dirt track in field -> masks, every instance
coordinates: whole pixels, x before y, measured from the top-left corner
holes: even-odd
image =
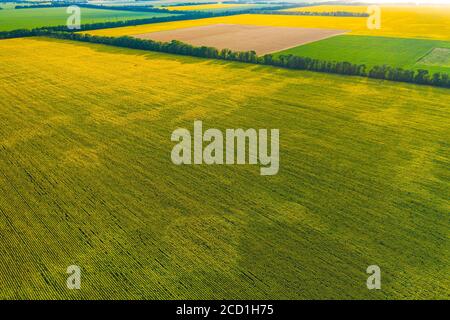
[[[149,33],[134,35],[134,37],[159,41],[166,42],[173,40],[178,40],[196,46],[205,46],[214,47],[218,49],[228,48],[234,51],[249,51],[253,50],[259,55],[280,51],[285,49],[312,42],[348,32],[349,31],[330,29],[306,28],[278,27],[246,25],[232,24],[215,24],[213,25],[194,27]]]

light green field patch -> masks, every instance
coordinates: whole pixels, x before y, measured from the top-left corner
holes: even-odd
[[[434,48],[431,52],[424,57],[418,61],[418,63],[426,65],[435,66],[443,66],[450,67],[450,49],[446,48]]]
[[[380,66],[384,64],[405,69],[427,69],[430,73],[439,72],[443,72],[450,73],[449,62],[450,42],[434,40],[382,37],[366,36],[342,35],[288,49],[277,53],[274,55],[289,54],[329,61],[346,61],[358,64],[365,64],[369,69],[376,65]],[[433,63],[425,63],[422,59],[429,56],[436,48],[447,52],[447,64],[443,63],[442,60],[435,58]]]

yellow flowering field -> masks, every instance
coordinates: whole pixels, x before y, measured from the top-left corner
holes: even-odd
[[[0,299],[223,299],[424,299],[445,299],[449,293],[448,274],[448,145],[449,91],[444,89],[343,76],[314,73],[126,49],[116,47],[41,38],[0,40],[0,217]],[[268,180],[255,166],[175,166],[170,159],[171,134],[175,128],[191,128],[195,119],[202,119],[206,128],[280,128],[281,171]],[[367,290],[365,277],[367,265],[376,262],[383,266],[383,290]],[[67,290],[65,269],[73,263],[83,268],[82,290]]]
[[[367,12],[367,6],[365,5],[351,5],[353,6],[347,5],[317,5],[319,6],[314,6],[300,7],[281,10],[281,11],[294,12],[332,12],[341,11],[357,13],[363,13]]]
[[[248,4],[228,4],[218,3],[216,4],[207,4],[201,5],[181,6],[174,6],[164,7],[162,8],[167,9],[173,11],[179,11],[177,10],[186,11],[209,10],[220,9],[225,9],[239,7],[248,6]]]
[[[381,30],[367,30],[364,25],[360,25],[352,29],[354,34],[367,35],[393,36],[400,37],[428,38],[446,40],[450,40],[450,5],[380,5],[382,21]],[[303,7],[287,9],[284,11],[297,12],[305,11],[312,12],[331,12],[342,11],[358,13],[366,13],[369,6],[361,5],[357,6],[333,5],[323,5],[321,6]],[[330,19],[336,17],[326,17]],[[342,24],[346,25],[347,21]],[[339,24],[339,21],[334,22]]]

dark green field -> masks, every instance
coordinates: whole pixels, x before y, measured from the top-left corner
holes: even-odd
[[[445,72],[450,73],[450,67],[447,65],[426,64],[421,60],[435,48],[450,48],[450,42],[442,41],[399,38],[364,36],[345,35],[343,36],[338,36],[286,50],[276,54],[290,54],[330,61],[346,61],[359,64],[365,64],[369,67],[376,65],[387,65],[411,69],[426,69],[432,72]]]

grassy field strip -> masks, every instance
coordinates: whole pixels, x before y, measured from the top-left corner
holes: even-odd
[[[35,38],[0,41],[0,123],[0,255],[0,298],[159,298],[253,298],[448,298],[448,267],[449,153],[449,90],[394,83],[152,53],[98,45]],[[191,127],[194,119],[202,119],[205,126],[219,128],[280,128],[281,171],[276,177],[261,177],[256,166],[175,166],[170,162],[171,132],[178,127]],[[84,278],[82,291],[65,290],[66,266],[73,264],[82,265]],[[383,290],[367,291],[365,269],[374,262],[383,268]]]
[[[26,28],[30,29],[38,27],[50,26],[65,25],[66,21],[69,16],[66,12],[66,7],[59,7],[57,8],[45,8],[23,9],[15,10],[11,9],[0,10],[0,31],[6,31]],[[81,23],[86,24],[98,22],[117,21],[169,16],[172,15],[169,13],[139,12],[130,11],[110,10],[85,8],[81,8]]]
[[[429,55],[435,48],[445,48],[450,49],[450,41],[423,40],[417,39],[407,39],[383,37],[344,35],[345,36],[338,36],[282,51],[277,53],[277,55],[286,54],[290,54],[330,61],[347,61],[359,64],[365,64],[369,67],[386,64],[407,69],[426,69],[432,72],[445,72],[450,73],[450,66],[445,61],[445,57],[438,58],[432,63],[428,63],[425,57]]]

